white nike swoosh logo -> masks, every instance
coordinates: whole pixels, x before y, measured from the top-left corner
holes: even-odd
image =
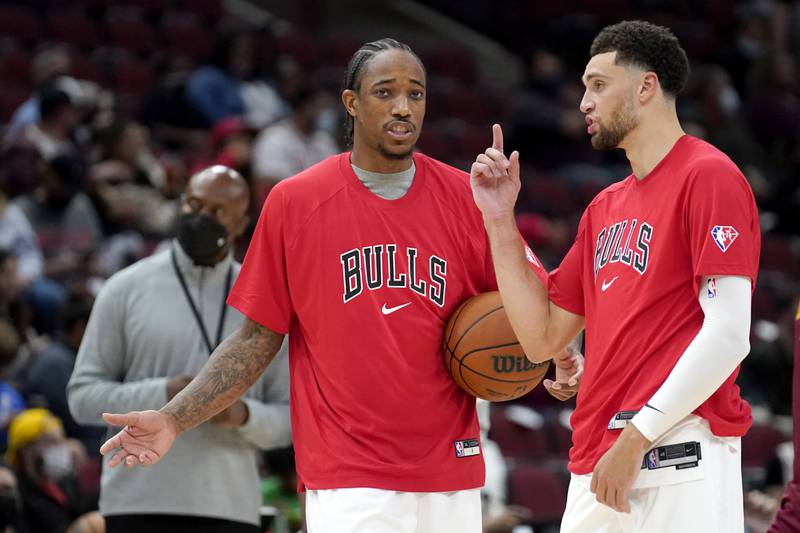
[[[411,304],[413,302],[409,302],[398,306],[387,308],[385,302],[383,305],[381,311],[383,315],[388,315],[405,307]]]
[[[606,291],[616,280],[619,276],[616,276],[607,282],[605,281],[603,282],[601,287],[601,291]]]

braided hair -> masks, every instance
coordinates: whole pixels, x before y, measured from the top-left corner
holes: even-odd
[[[413,50],[406,44],[390,38],[384,38],[379,40],[367,43],[361,46],[353,55],[348,64],[343,83],[343,90],[353,90],[359,92],[360,86],[361,78],[369,61],[381,52],[391,50],[401,50],[413,56],[420,64],[424,70],[424,66],[422,62]],[[344,136],[346,146],[351,146],[353,142],[354,122],[354,118],[347,112],[346,117]]]

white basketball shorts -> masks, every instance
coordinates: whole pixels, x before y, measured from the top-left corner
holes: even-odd
[[[591,475],[572,475],[569,487],[566,507],[561,526],[561,533],[740,533],[744,532],[741,466],[741,446],[739,437],[718,437],[712,434],[706,421],[694,415],[690,415],[656,442],[653,447],[692,441],[700,442],[702,458],[695,467],[678,470],[672,467],[641,471],[630,493],[630,513],[620,513],[598,502],[590,489]]]
[[[307,533],[481,533],[481,499],[479,489],[440,493],[425,493],[401,492],[369,488],[347,488],[324,490],[309,490],[306,494],[306,517]]]

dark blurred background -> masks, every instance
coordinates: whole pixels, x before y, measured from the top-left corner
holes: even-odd
[[[556,266],[572,241],[581,211],[600,190],[630,173],[623,153],[592,150],[578,106],[583,90],[580,80],[592,39],[603,26],[625,19],[644,19],[671,27],[687,51],[693,68],[689,86],[677,102],[684,129],[724,150],[740,166],[757,196],[763,233],[760,276],[754,299],[751,355],[745,360],[738,384],[754,408],[755,425],[743,443],[744,487],[778,494],[791,471],[791,418],[792,330],[800,270],[800,79],[800,3],[784,1],[538,0],[387,1],[263,0],[35,0],[24,2],[0,1],[0,287],[0,423],[3,429],[23,406],[47,406],[66,421],[67,434],[91,445],[96,436],[75,425],[59,401],[65,391],[37,382],[31,371],[55,342],[78,343],[93,296],[111,274],[152,252],[172,234],[180,194],[190,174],[213,163],[237,167],[252,185],[255,215],[273,184],[341,149],[344,117],[339,98],[345,64],[361,43],[389,36],[411,44],[428,68],[427,116],[418,149],[464,170],[490,144],[492,122],[503,124],[509,148],[521,151],[523,186],[518,205],[519,229],[550,269]],[[485,409],[484,423],[500,451],[487,490],[487,520],[486,531],[521,531],[524,523],[543,531],[556,529],[565,499],[570,404],[560,404],[538,389],[523,399]],[[275,532],[295,525],[290,455],[264,460],[265,500],[277,517],[264,522]],[[244,237],[237,252],[241,258],[248,242]]]

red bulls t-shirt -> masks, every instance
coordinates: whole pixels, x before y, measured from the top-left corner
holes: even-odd
[[[482,218],[473,201],[466,174],[421,154],[413,155],[416,169],[412,185],[402,198],[388,201],[373,194],[355,177],[347,153],[330,158],[279,184],[269,193],[239,276],[228,302],[253,320],[276,332],[289,334],[293,434],[300,488],[319,489],[362,487],[421,492],[449,491],[481,487],[485,481],[482,454],[457,457],[458,443],[480,438],[474,399],[459,389],[445,368],[440,349],[445,323],[461,302],[476,294],[497,288]],[[543,282],[547,274],[536,265]]]
[[[736,165],[723,153],[700,139],[684,135],[650,174],[640,181],[634,175],[605,189],[587,207],[580,222],[575,243],[549,279],[549,296],[556,305],[586,318],[585,370],[572,419],[574,445],[570,452],[570,470],[577,474],[589,473],[620,432],[606,429],[611,417],[621,410],[640,410],[670,374],[677,361],[699,331],[704,317],[698,301],[699,288],[707,287],[703,275],[740,275],[756,281],[760,242],[757,210],[751,189]],[[735,380],[738,369],[694,413],[708,420],[713,433],[722,436],[744,435],[751,422],[750,406],[741,398]]]

